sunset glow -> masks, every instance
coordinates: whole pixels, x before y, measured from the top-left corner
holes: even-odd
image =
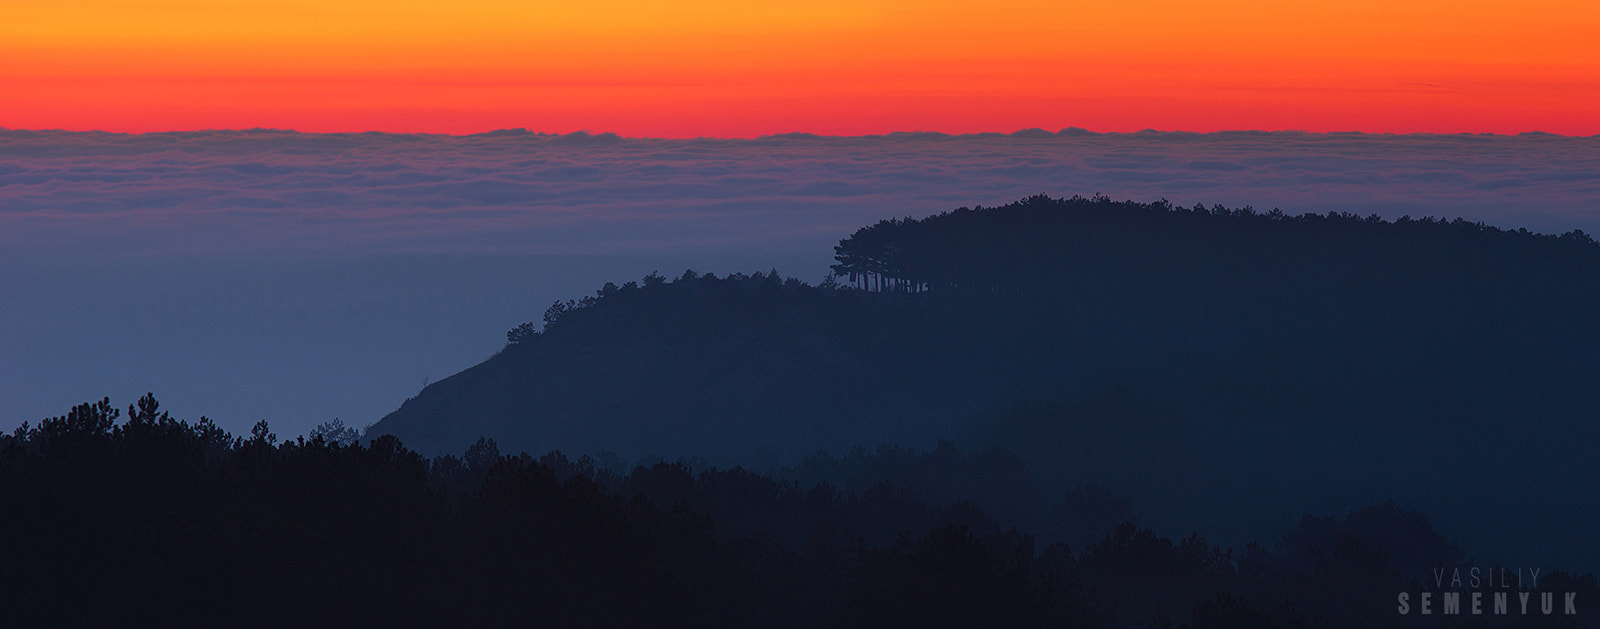
[[[1261,129],[1600,134],[1600,45],[1600,5],[1579,0],[1516,2],[1308,2],[1154,0],[1108,3],[1007,1],[983,6],[945,1],[808,2],[514,2],[507,0],[344,2],[297,0],[11,0],[0,11],[0,127],[127,131],[270,127],[315,131],[476,132],[515,126],[554,133],[584,129],[654,137],[744,137],[783,132],[862,134],[921,129],[954,133],[1076,126],[1099,131]]]

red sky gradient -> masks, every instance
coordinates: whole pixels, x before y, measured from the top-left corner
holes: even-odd
[[[1077,126],[1099,131],[1264,129],[1269,130],[1600,134],[1600,4],[1584,0],[1536,0],[1519,2],[1350,0],[1289,3],[1248,0],[1130,0],[1114,3],[1004,1],[983,5],[934,0],[724,2],[719,0],[552,2],[500,0],[425,1],[249,0],[7,0],[0,12],[0,127],[150,131],[267,127],[302,130],[470,133],[514,126],[552,133],[584,129],[650,137],[744,137],[798,131],[845,136],[923,129],[955,133]]]

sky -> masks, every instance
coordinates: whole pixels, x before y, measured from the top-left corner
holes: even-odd
[[[511,127],[562,134],[584,129],[633,137],[750,137],[787,132],[857,135],[919,130],[960,133],[1077,126],[1095,131],[1296,129],[1309,131],[1550,133],[1585,136],[1600,133],[1592,104],[1600,100],[1600,4],[1584,0],[1255,0],[995,1],[978,4],[945,0],[594,1],[492,0],[7,0],[0,11],[0,127],[135,132],[268,127],[314,132],[386,131],[466,134]]]

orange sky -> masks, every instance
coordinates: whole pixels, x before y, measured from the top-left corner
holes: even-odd
[[[1077,126],[1101,131],[1263,129],[1600,134],[1600,4],[1589,0],[1310,0],[1131,0],[1080,2],[907,0],[845,1],[433,0],[5,0],[0,6],[0,127],[142,131],[266,127],[319,131],[475,132],[514,126],[549,132],[611,131],[631,136],[747,136],[794,131],[851,135],[906,130],[965,132]]]

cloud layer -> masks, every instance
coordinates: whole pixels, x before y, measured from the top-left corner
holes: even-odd
[[[891,216],[924,215],[961,206],[1002,204],[1030,194],[1105,194],[1115,198],[1282,208],[1290,212],[1339,210],[1365,214],[1464,217],[1506,227],[1600,232],[1600,136],[1391,135],[1264,132],[1098,134],[1070,128],[1056,133],[1034,129],[1005,134],[904,133],[863,137],[775,136],[749,140],[627,139],[608,134],[547,135],[511,130],[468,136],[221,131],[131,135],[85,132],[0,130],[0,250],[18,253],[74,248],[87,254],[210,253],[356,254],[439,252],[480,254],[758,252],[827,250],[827,246],[860,225]]]

